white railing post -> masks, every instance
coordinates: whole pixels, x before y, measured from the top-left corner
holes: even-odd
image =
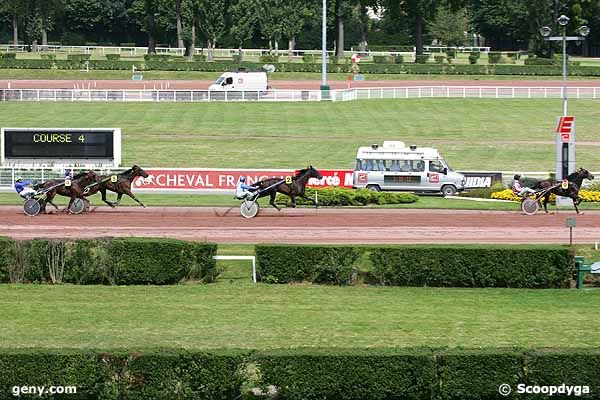
[[[482,98],[482,89],[484,88],[480,87],[479,88],[479,98]]]
[[[19,90],[20,94],[20,101],[23,101],[23,94],[22,89]]]
[[[498,95],[499,89],[497,86],[495,89],[495,97],[498,98],[500,97]]]

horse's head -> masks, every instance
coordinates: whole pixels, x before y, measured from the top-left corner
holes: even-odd
[[[91,181],[99,181],[100,177],[93,171],[89,170],[84,176],[86,180]]]
[[[593,180],[594,178],[594,177],[590,172],[583,168],[580,168],[579,171],[580,175],[584,178],[583,179]]]
[[[322,179],[323,177],[321,173],[311,165],[307,168],[307,170],[309,173],[309,178],[311,178]]]
[[[147,178],[149,175],[140,167],[136,165],[135,164],[132,168],[133,176],[140,176],[144,178]]]

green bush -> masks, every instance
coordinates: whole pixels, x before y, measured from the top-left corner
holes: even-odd
[[[147,61],[169,61],[172,57],[171,55],[167,54],[158,54],[152,53],[150,54],[144,54],[144,60]]]
[[[376,64],[390,64],[395,63],[394,57],[390,56],[373,56],[373,62]]]
[[[488,63],[491,64],[499,64],[501,61],[502,57],[502,53],[500,52],[488,52]]]
[[[314,189],[310,188],[306,190],[306,195],[313,199],[317,198],[319,205],[324,206],[363,206],[371,204],[405,204],[417,202],[419,197],[411,193],[393,192],[376,192],[365,189],[356,190],[352,189],[336,187],[328,187]],[[278,194],[276,198],[276,203],[280,205],[290,206],[291,202],[290,198],[284,195]],[[313,205],[313,203],[301,198],[297,198],[297,205]]]
[[[522,354],[516,351],[495,349],[491,350],[449,350],[436,354],[438,377],[440,383],[439,390],[439,399],[459,399],[463,400],[474,399],[491,399],[498,398],[498,389],[500,384],[509,384],[515,391],[517,385],[525,380],[522,371]]]
[[[477,64],[478,59],[480,58],[480,52],[471,52],[468,57],[469,63],[470,64],[472,65]]]
[[[262,63],[278,63],[279,61],[279,56],[275,55],[267,54],[263,55],[262,54],[259,58],[259,62]]]
[[[555,59],[532,56],[533,57],[528,57],[524,62],[525,65],[558,65],[559,63]]]
[[[78,61],[86,61],[90,59],[91,55],[92,54],[68,54],[67,56],[67,60]]]
[[[0,283],[6,283],[10,282],[10,272],[11,264],[13,260],[13,252],[14,240],[9,238],[0,236]]]
[[[448,60],[449,59],[456,58],[457,50],[453,48],[447,48],[446,52]]]
[[[56,54],[52,53],[48,53],[50,54],[41,54],[41,59],[46,60],[55,60],[56,58]]]
[[[261,372],[261,387],[272,385],[278,389],[278,398],[293,400],[337,399],[342,400],[397,399],[431,399],[435,388],[436,376],[435,361],[431,352],[426,350],[376,349],[362,350],[295,349],[285,350],[260,351],[254,358]]]
[[[7,60],[15,60],[16,58],[16,53],[7,53],[9,52],[4,53],[0,52],[0,59]]]
[[[373,45],[369,44],[368,47],[368,51],[373,52],[383,51],[392,52],[413,52],[415,48],[411,45]]]
[[[394,56],[394,63],[397,64],[402,64],[404,63],[404,59],[403,55],[398,55]]]
[[[435,54],[434,59],[437,64],[443,64],[446,57],[442,55],[436,55]],[[450,62],[450,59],[447,60]]]
[[[204,54],[196,54],[194,55],[193,56],[193,61],[198,62],[206,62],[206,55]]]
[[[316,61],[316,59],[314,55],[312,54],[304,54],[302,57],[303,62],[309,64],[315,63]]]
[[[495,192],[505,190],[506,186],[501,182],[497,182],[492,184],[489,188],[479,188],[469,189],[461,193],[460,192],[460,197],[481,198],[491,198],[491,194]]]
[[[370,255],[374,267],[373,275],[381,284],[399,286],[483,287],[544,288],[559,288],[568,286],[574,270],[574,258],[567,247],[553,246],[456,246],[407,246],[374,248]]]
[[[191,243],[173,239],[119,238],[109,242],[108,250],[110,259],[110,275],[111,283],[119,285],[149,284],[160,285],[178,283],[192,272],[196,258],[195,249]],[[215,246],[208,243],[207,246]]]
[[[309,246],[287,245],[257,245],[255,249],[257,264],[257,271],[262,281],[269,283],[284,283],[308,281],[318,283],[341,285],[351,283],[355,263],[363,252],[359,249],[349,246]]]
[[[116,61],[120,60],[121,55],[119,54],[106,54],[106,56],[105,56],[108,61]]]
[[[427,63],[428,59],[429,59],[430,55],[426,54],[422,54],[420,55],[416,55],[415,58],[415,63],[419,64],[423,64]]]

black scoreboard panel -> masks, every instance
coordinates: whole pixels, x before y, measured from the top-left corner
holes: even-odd
[[[113,130],[67,130],[63,131],[59,129],[49,130],[16,130],[4,129],[4,157],[8,159],[16,158],[21,159],[50,159],[54,158],[61,159],[113,159]]]

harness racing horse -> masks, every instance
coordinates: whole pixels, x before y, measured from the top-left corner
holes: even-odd
[[[66,180],[60,179],[55,179],[43,182],[34,186],[34,190],[42,190],[51,188],[46,195],[46,202],[54,206],[58,211],[58,208],[52,201],[56,194],[58,194],[66,197],[70,197],[70,201],[65,211],[70,210],[71,207],[74,201],[78,198],[84,201],[84,193],[86,186],[98,181],[99,177],[94,171],[84,171],[73,176],[69,186],[62,184]],[[45,204],[43,210],[46,214]]]
[[[557,181],[545,180],[538,183],[536,187],[538,189],[547,189],[548,191],[544,196],[544,200],[543,204],[545,212],[548,213],[547,206],[551,193],[560,196],[568,197],[573,200],[573,204],[577,214],[581,214],[577,206],[584,200],[578,194],[584,179],[593,180],[594,176],[588,171],[582,168],[581,168],[567,176],[568,184],[566,190],[562,186],[562,181]]]
[[[147,207],[143,203],[134,196],[131,190],[131,183],[138,177],[148,178],[148,174],[140,167],[134,164],[130,169],[115,175],[107,175],[101,176],[97,184],[92,185],[86,189],[85,196],[90,196],[98,192],[101,192],[102,199],[105,203],[112,207],[118,206],[122,198],[123,194],[127,195],[143,207]],[[117,202],[112,202],[107,200],[106,195],[107,190],[117,193]]]
[[[281,193],[290,197],[292,202],[292,207],[296,207],[296,197],[300,197],[310,201],[318,208],[318,205],[315,200],[305,195],[305,188],[310,178],[322,179],[321,173],[311,166],[301,170],[293,177],[291,177],[291,182],[287,182],[278,178],[271,178],[260,181],[252,185],[258,188],[259,191],[258,198],[263,197],[270,196],[269,204],[279,211],[282,211],[275,203],[276,194]]]

